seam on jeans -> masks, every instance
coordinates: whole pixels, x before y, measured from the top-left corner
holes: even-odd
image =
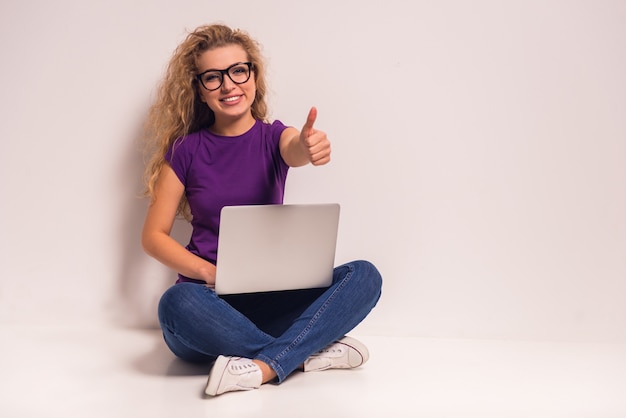
[[[349,271],[342,280],[339,285],[328,298],[320,308],[315,314],[307,325],[304,329],[289,346],[275,357],[274,361],[278,362],[285,355],[295,347],[304,337],[310,330],[324,312],[328,306],[340,291],[346,286],[352,275],[354,271],[354,266],[350,265],[346,265],[349,269]]]

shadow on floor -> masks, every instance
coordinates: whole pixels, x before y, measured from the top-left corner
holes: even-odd
[[[181,360],[174,356],[168,349],[159,332],[152,332],[154,335],[154,342],[152,350],[138,357],[133,363],[134,368],[138,371],[146,375],[167,376],[191,376],[208,375],[213,363],[199,364],[189,363]]]

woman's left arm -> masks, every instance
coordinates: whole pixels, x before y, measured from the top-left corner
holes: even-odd
[[[311,163],[314,165],[324,165],[330,161],[331,148],[330,143],[325,133],[314,128],[313,126],[317,116],[317,111],[314,106],[309,113],[305,124],[301,132],[294,128],[286,128],[281,135],[279,145],[281,154],[285,162],[291,167],[298,167]]]

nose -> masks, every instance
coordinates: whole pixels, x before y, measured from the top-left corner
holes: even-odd
[[[225,74],[223,77],[221,88],[224,91],[229,91],[233,89],[235,85],[235,84],[228,75]]]

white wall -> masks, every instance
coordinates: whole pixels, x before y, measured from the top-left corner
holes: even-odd
[[[1,95],[0,154],[0,320],[110,319],[134,325],[153,325],[155,302],[174,276],[141,252],[138,239],[146,203],[139,199],[141,164],[136,142],[154,88],[176,44],[198,24],[220,21],[246,29],[262,43],[270,68],[273,116],[299,128],[312,104],[319,108],[318,126],[333,139],[334,162],[328,167],[292,170],[288,183],[287,202],[339,201],[343,206],[337,262],[363,257],[377,263],[385,278],[383,298],[360,332],[438,337],[539,339],[626,342],[626,95],[626,1],[400,1],[263,1],[217,2],[201,0],[161,1],[4,1],[0,6]],[[182,241],[188,229],[181,223],[175,232]]]

